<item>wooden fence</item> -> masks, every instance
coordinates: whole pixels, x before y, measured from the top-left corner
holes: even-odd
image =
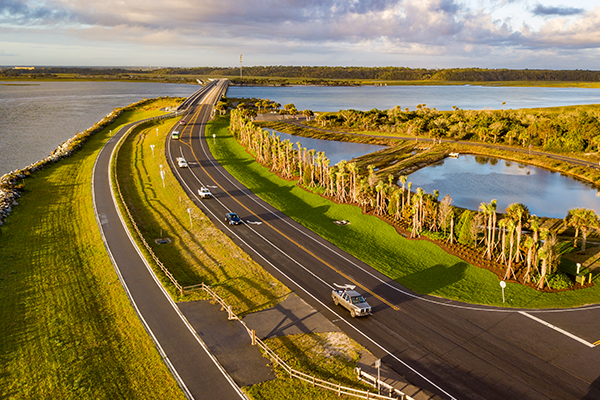
[[[295,378],[309,383],[314,387],[320,387],[324,389],[334,391],[338,396],[345,395],[361,399],[370,399],[387,400],[392,399],[413,400],[411,397],[396,389],[390,390],[387,396],[362,390],[347,387],[340,384],[320,379],[292,368],[284,361],[261,340],[256,337],[256,331],[248,327],[233,311],[231,305],[229,305],[208,286],[204,283],[183,287],[166,267],[162,263],[154,253],[152,249],[143,236],[127,206],[121,191],[118,179],[115,179],[117,191],[123,208],[126,212],[130,222],[137,234],[138,238],[155,263],[164,273],[181,295],[187,292],[198,290],[202,290],[206,292],[208,296],[221,305],[221,309],[228,311],[228,320],[238,320],[244,326],[250,337],[252,345],[258,345],[268,356],[273,362],[284,370],[291,378]],[[115,157],[113,170],[116,176],[116,160],[120,146]],[[163,116],[155,119],[164,118],[167,116]],[[127,134],[134,128],[132,127]],[[361,376],[359,373],[359,380]]]

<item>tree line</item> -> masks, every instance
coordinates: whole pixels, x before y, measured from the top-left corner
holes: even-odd
[[[498,212],[495,199],[488,203],[482,202],[477,211],[459,209],[452,205],[452,199],[448,194],[440,200],[438,191],[428,195],[421,187],[413,190],[407,176],[400,176],[399,185],[391,174],[385,180],[378,177],[371,165],[366,172],[360,171],[356,163],[343,160],[336,165],[331,165],[325,153],[305,148],[298,142],[296,150],[290,140],[281,141],[279,137],[253,123],[242,108],[231,111],[230,129],[236,139],[250,151],[258,162],[288,179],[298,176],[303,186],[325,194],[339,203],[355,204],[380,216],[386,216],[410,232],[410,237],[419,237],[424,234],[451,245],[456,242],[477,250],[484,259],[502,264],[506,269],[502,278],[532,285],[539,289],[549,286],[554,289],[563,289],[573,286],[570,278],[558,270],[560,257],[556,232],[541,227],[539,217],[530,214],[526,205],[518,203],[510,204],[502,215]],[[593,210],[572,209],[565,218],[564,223],[576,229],[574,245],[577,246],[578,236],[582,233],[582,251],[584,251],[588,232],[600,230],[600,220]]]
[[[489,82],[512,81],[545,81],[600,82],[600,71],[586,70],[509,69],[463,68],[434,69],[399,67],[317,66],[248,66],[243,68],[244,76],[249,76],[254,78],[243,78],[243,82],[265,83],[265,80],[256,80],[256,78],[268,78],[279,84],[286,84],[285,78],[305,79],[306,84],[329,84],[328,80],[340,80],[335,84],[355,84],[342,81],[345,80],[417,81],[446,82]],[[236,77],[240,75],[238,67],[157,68],[65,67],[37,67],[33,70],[22,70],[6,67],[0,69],[0,76],[12,77],[25,76],[47,76],[55,74],[70,74],[88,77],[100,77],[107,76],[123,78],[132,78],[133,74],[152,79],[162,76],[227,76]]]
[[[375,109],[368,111],[344,110],[334,113],[321,113],[316,120],[323,126],[339,126],[358,130],[379,131],[402,134],[416,137],[425,136],[438,139],[445,138],[460,140],[474,140],[486,143],[528,146],[559,153],[599,151],[600,147],[600,111],[580,108],[570,112],[554,113],[550,111],[535,112],[520,110],[465,110],[454,107],[452,112],[442,112],[419,103],[414,111],[398,106],[388,110]]]
[[[437,69],[397,67],[369,67],[307,66],[249,66],[243,68],[244,75],[255,77],[320,79],[339,79],[403,81],[409,80],[432,81],[454,81],[477,82],[513,81],[567,81],[600,82],[600,71],[582,70],[513,69],[461,68]],[[171,68],[158,70],[164,74],[232,76],[239,76],[239,67],[198,67],[196,68]]]

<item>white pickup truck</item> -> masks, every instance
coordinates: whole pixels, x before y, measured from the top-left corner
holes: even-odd
[[[203,187],[198,190],[198,196],[203,199],[210,198],[212,197],[212,195],[209,189],[205,187]]]
[[[335,305],[340,305],[349,310],[352,317],[371,315],[371,306],[367,303],[365,299],[361,294],[354,290],[356,286],[352,285],[340,285],[334,284],[338,289],[332,290],[332,298]]]

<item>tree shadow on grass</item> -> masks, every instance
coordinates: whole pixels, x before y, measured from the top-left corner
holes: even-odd
[[[438,291],[446,287],[450,286],[463,279],[468,266],[466,262],[461,261],[451,266],[437,264],[429,268],[410,274],[398,279],[398,282],[419,294],[434,294]]]

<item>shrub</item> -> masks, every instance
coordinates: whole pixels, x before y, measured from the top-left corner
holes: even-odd
[[[567,274],[559,271],[550,276],[548,280],[548,286],[553,289],[567,289],[573,286],[573,282],[572,281]]]

